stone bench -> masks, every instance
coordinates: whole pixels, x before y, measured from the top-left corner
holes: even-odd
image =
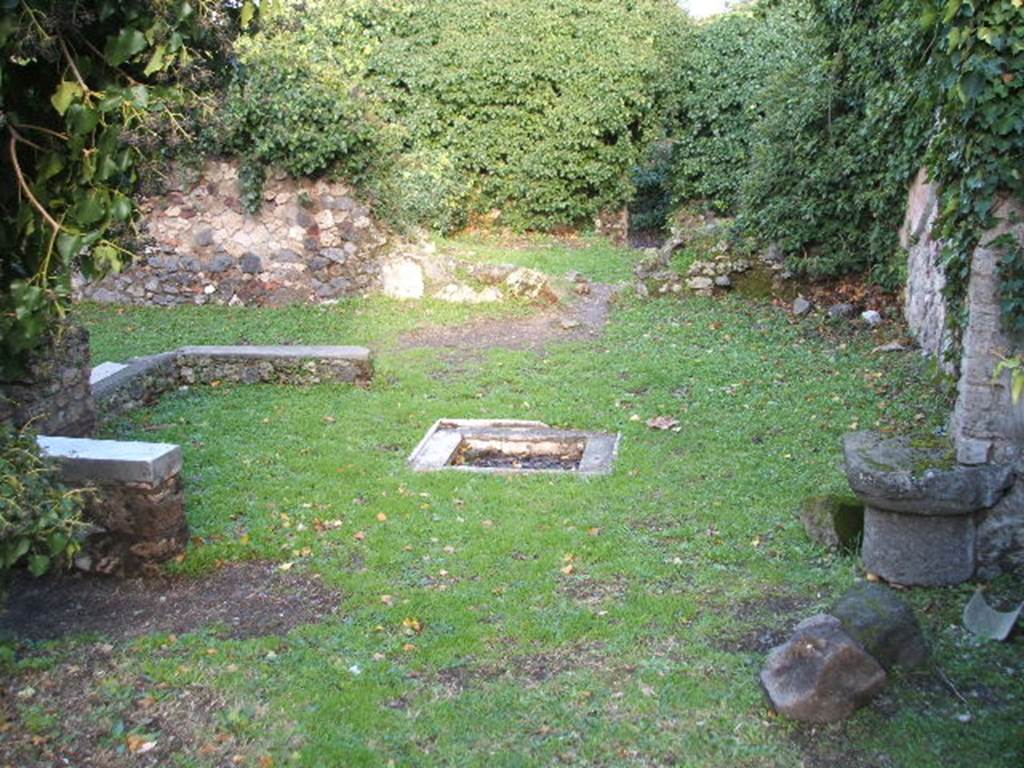
[[[274,346],[191,346],[151,356],[132,359],[123,364],[104,363],[97,367],[92,390],[99,410],[106,416],[115,416],[157,401],[163,394],[183,386],[218,382],[247,384],[266,383],[289,385],[308,385],[331,382],[365,386],[372,380],[374,372],[372,353],[364,347],[278,345]]]
[[[57,463],[59,479],[68,486],[91,489],[86,495],[86,520],[99,529],[90,534],[76,560],[76,566],[85,571],[123,575],[139,572],[184,552],[189,538],[181,476],[182,456],[179,446],[170,444],[39,436],[37,441],[43,454]]]

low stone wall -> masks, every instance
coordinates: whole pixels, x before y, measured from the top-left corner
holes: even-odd
[[[97,529],[87,537],[75,562],[79,570],[114,575],[130,575],[142,572],[184,552],[189,538],[181,473],[182,455],[179,446],[169,444],[130,442],[40,436],[38,442],[43,453],[57,462],[61,481],[71,486],[88,488],[85,516]]]
[[[308,385],[326,382],[366,385],[372,380],[374,371],[372,355],[368,349],[359,347],[274,346],[200,346],[189,347],[129,361],[94,383],[93,392],[98,408],[104,417],[115,417],[145,405],[153,404],[163,395],[181,386],[218,382],[247,384],[264,383],[295,385]]]
[[[331,300],[366,293],[378,284],[380,256],[388,239],[383,229],[374,220],[368,207],[356,198],[351,188],[340,182],[304,179],[294,181],[279,171],[271,174],[264,187],[262,209],[254,216],[243,210],[237,165],[222,161],[211,161],[190,181],[182,168],[172,173],[168,193],[141,200],[143,238],[146,244],[138,259],[121,273],[78,287],[80,297],[101,302],[164,306],[186,304],[277,305]]]
[[[27,425],[35,431],[56,435],[79,436],[90,434],[95,425],[96,414],[90,387],[90,352],[88,331],[79,326],[67,324],[57,328],[49,342],[31,356],[24,375],[17,381],[0,381],[0,422],[10,422],[17,430]]]

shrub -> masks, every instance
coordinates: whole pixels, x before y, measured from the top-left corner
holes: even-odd
[[[266,25],[264,30],[239,44],[239,79],[231,92],[222,129],[223,145],[254,163],[277,163],[293,173],[341,172],[384,197],[397,189],[395,180],[407,178],[424,183],[443,176],[443,183],[426,198],[418,192],[403,201],[384,200],[384,205],[427,223],[459,221],[445,211],[485,212],[500,208],[502,223],[519,228],[543,228],[586,221],[602,209],[620,207],[633,195],[630,173],[649,142],[658,135],[671,91],[667,84],[671,60],[681,42],[687,19],[670,0],[631,0],[621,3],[595,3],[588,0],[516,0],[500,3],[458,0],[371,2],[367,0],[310,0]]]
[[[673,124],[672,196],[679,203],[702,200],[719,213],[733,213],[739,201],[740,185],[749,164],[755,126],[775,104],[765,104],[765,87],[779,70],[806,59],[800,40],[808,23],[809,9],[804,2],[789,2],[768,12],[743,10],[715,17],[700,25],[678,63],[679,104]]]
[[[38,576],[51,569],[68,563],[78,549],[75,533],[82,526],[81,517],[83,504],[81,491],[67,491],[56,482],[53,467],[41,457],[34,438],[27,433],[14,431],[8,426],[0,426],[0,573],[8,571],[21,563],[26,563],[30,572]]]
[[[741,194],[742,221],[762,240],[778,242],[799,271],[814,277],[873,269],[876,277],[885,277],[888,264],[900,253],[897,234],[903,217],[907,187],[922,158],[931,130],[934,99],[926,53],[928,39],[918,19],[914,0],[875,0],[867,3],[848,0],[814,0],[814,11],[803,38],[795,42],[803,51],[769,81],[763,93],[763,103],[771,106],[756,127],[750,169],[743,180]]]

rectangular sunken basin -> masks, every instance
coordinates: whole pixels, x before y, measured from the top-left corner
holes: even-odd
[[[416,471],[448,470],[487,473],[570,473],[587,476],[610,474],[617,455],[620,435],[586,431],[557,429],[537,421],[501,420],[461,420],[441,419],[434,424],[409,458],[409,464]]]

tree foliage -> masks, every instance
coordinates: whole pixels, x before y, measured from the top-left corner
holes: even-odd
[[[0,131],[3,135],[0,169],[11,182],[0,189],[0,367],[4,375],[15,375],[26,353],[44,337],[48,326],[67,304],[73,274],[78,270],[89,276],[119,268],[127,253],[119,242],[130,228],[134,213],[133,195],[147,148],[171,146],[190,137],[199,100],[192,97],[216,74],[214,65],[237,24],[237,10],[231,13],[208,0],[0,0]]]

